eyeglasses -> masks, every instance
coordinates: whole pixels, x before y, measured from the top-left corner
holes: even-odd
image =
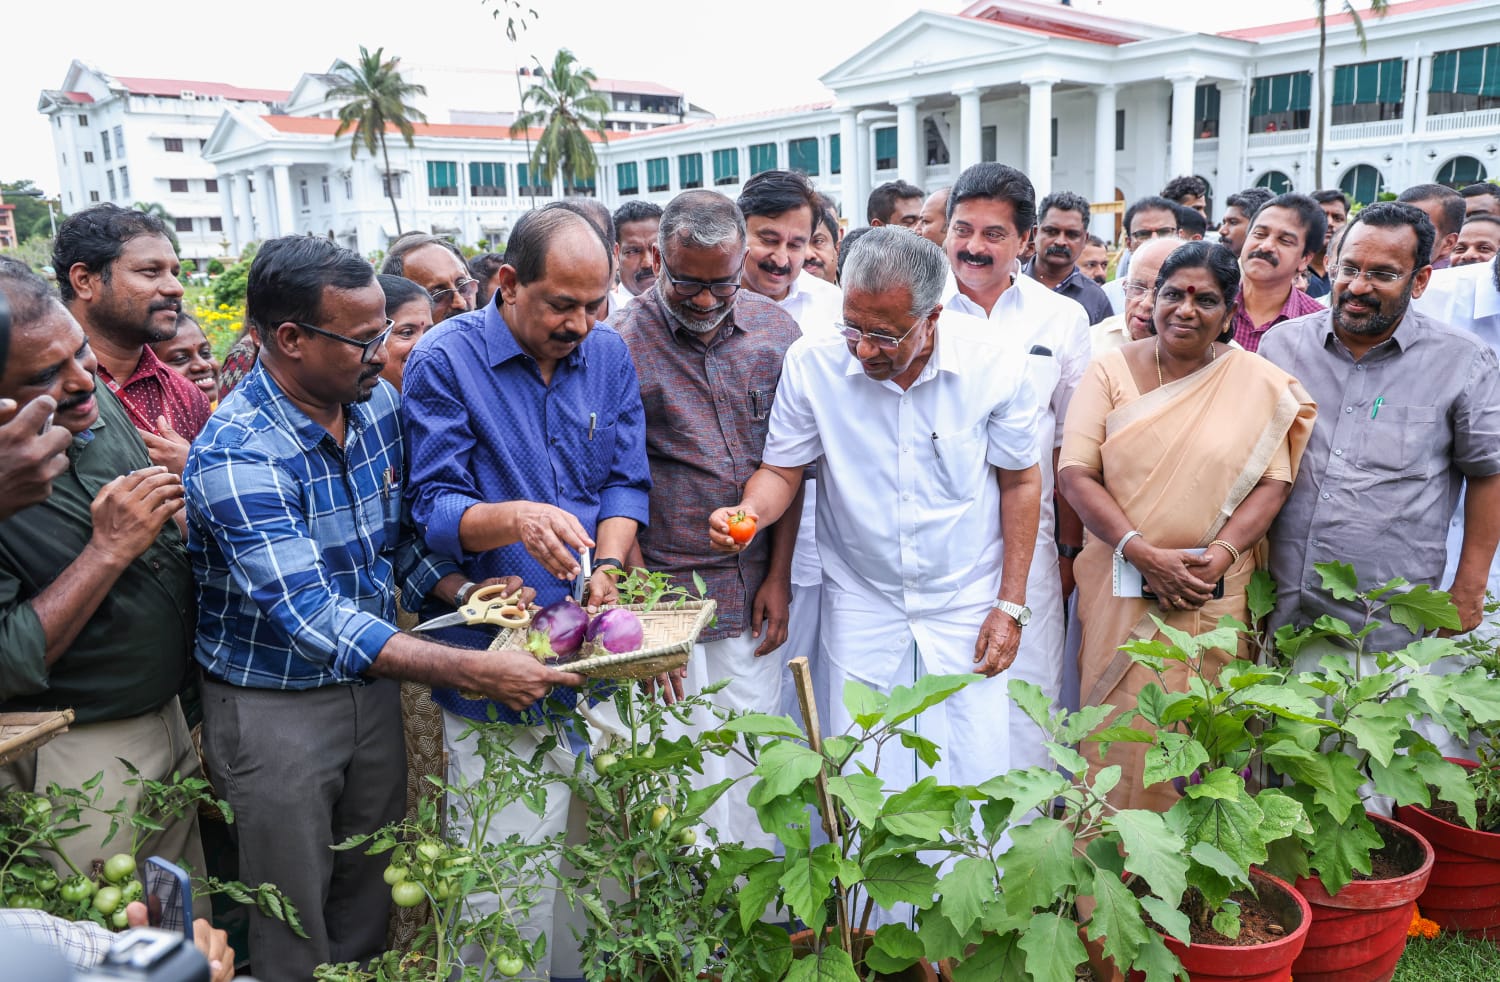
[[[1133,242],[1142,243],[1146,242],[1153,238],[1165,238],[1179,235],[1179,227],[1163,227],[1152,229],[1140,229],[1130,233],[1130,238]]]
[[[680,279],[673,275],[663,261],[662,268],[663,275],[679,299],[689,300],[697,296],[705,289],[709,290],[712,296],[721,299],[733,298],[741,287],[740,276],[743,270],[743,262],[731,279],[707,282],[698,280]]]
[[[478,295],[478,280],[471,278],[464,278],[457,281],[455,287],[429,292],[430,302],[434,308],[443,306],[451,301],[452,296],[456,293],[463,295],[467,299],[471,299]]]
[[[841,321],[835,322],[835,326],[846,341],[852,344],[856,344],[861,341],[867,341],[884,351],[894,351],[926,320],[928,315],[924,315],[916,320],[910,329],[899,337],[893,337],[889,335],[867,332]]]
[[[374,358],[375,354],[386,341],[391,333],[395,323],[390,319],[385,319],[385,329],[373,338],[363,341],[332,332],[304,322],[291,322],[300,328],[314,333],[361,349],[361,363],[370,363]]]
[[[1155,292],[1155,287],[1133,279],[1128,279],[1123,282],[1122,289],[1125,296],[1129,298],[1138,298]]]
[[[1411,274],[1384,270],[1361,270],[1353,265],[1340,264],[1331,270],[1336,280],[1356,280],[1362,277],[1367,280],[1387,285],[1393,284]]]

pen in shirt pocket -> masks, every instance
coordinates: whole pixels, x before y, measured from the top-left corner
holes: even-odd
[[[597,420],[597,413],[591,412],[589,416],[588,440],[592,441],[594,436]]]
[[[750,389],[748,394],[752,410],[752,417],[756,420],[762,420],[765,416],[765,411],[762,405],[763,391],[759,389]]]

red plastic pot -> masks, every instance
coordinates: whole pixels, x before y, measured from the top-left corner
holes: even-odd
[[[1316,878],[1299,878],[1294,885],[1311,906],[1313,922],[1305,946],[1293,966],[1293,973],[1298,982],[1389,982],[1404,950],[1416,900],[1426,886],[1433,867],[1434,854],[1431,845],[1420,834],[1395,821],[1371,813],[1370,817],[1387,843],[1402,839],[1411,847],[1413,872],[1388,880],[1356,880],[1331,897]]]
[[[932,965],[924,959],[902,971],[891,975],[877,973],[874,978],[883,982],[938,982],[938,976]],[[805,954],[813,950],[814,936],[812,930],[802,930],[791,935],[790,939],[794,953]],[[855,946],[860,953],[874,933],[867,931],[865,937],[856,939]],[[826,943],[836,943],[836,939]]]
[[[1500,834],[1474,830],[1442,819],[1419,807],[1403,806],[1396,809],[1396,817],[1429,840],[1435,853],[1432,875],[1418,902],[1423,915],[1447,930],[1458,931],[1475,938],[1500,939]],[[1448,757],[1451,762],[1469,769],[1477,767],[1475,762]]]

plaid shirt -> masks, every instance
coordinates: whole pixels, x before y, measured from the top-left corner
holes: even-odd
[[[244,687],[299,690],[360,681],[393,633],[398,579],[406,596],[420,599],[457,566],[427,557],[403,517],[401,487],[405,453],[394,388],[379,383],[368,403],[345,405],[345,446],[294,406],[259,363],[213,417],[193,447],[184,476],[190,536],[188,548],[198,586],[199,623],[195,657],[211,677]]]
[[[1256,352],[1267,332],[1277,325],[1291,319],[1322,312],[1327,309],[1315,299],[1293,286],[1280,311],[1268,322],[1262,325],[1255,325],[1246,311],[1241,297],[1237,303],[1232,321],[1234,332],[1233,340],[1247,351]]]
[[[742,554],[726,554],[710,550],[705,528],[708,514],[716,506],[740,500],[746,483],[761,463],[770,413],[786,350],[802,335],[795,320],[774,302],[744,289],[737,295],[730,314],[716,332],[706,337],[693,334],[672,320],[658,291],[652,289],[612,316],[610,322],[625,340],[637,367],[646,421],[646,447],[652,478],[649,527],[640,531],[639,542],[647,567],[671,574],[679,585],[692,589],[691,574],[698,571],[719,608],[717,625],[702,636],[703,641],[739,636],[749,623],[749,608],[768,572],[769,536],[758,536]]]
[[[91,969],[101,963],[117,937],[115,933],[90,921],[68,921],[40,910],[28,909],[0,909],[0,936],[23,938],[62,957],[71,968],[83,970]],[[15,956],[16,952],[8,951],[9,956]],[[33,959],[30,966],[37,967]]]

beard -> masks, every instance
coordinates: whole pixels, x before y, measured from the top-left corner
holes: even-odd
[[[711,334],[717,330],[733,310],[732,300],[723,300],[718,308],[704,312],[713,314],[709,319],[703,320],[683,314],[678,305],[666,296],[662,281],[658,279],[656,286],[657,294],[668,314],[675,323],[692,334],[700,336]]]
[[[1347,290],[1340,292],[1332,309],[1333,326],[1351,335],[1362,337],[1375,337],[1386,333],[1398,324],[1408,308],[1413,292],[1413,280],[1409,278],[1399,298],[1392,300],[1368,296],[1359,298],[1360,302],[1370,306],[1372,310],[1360,321],[1349,321],[1344,316],[1344,305],[1352,296]]]

